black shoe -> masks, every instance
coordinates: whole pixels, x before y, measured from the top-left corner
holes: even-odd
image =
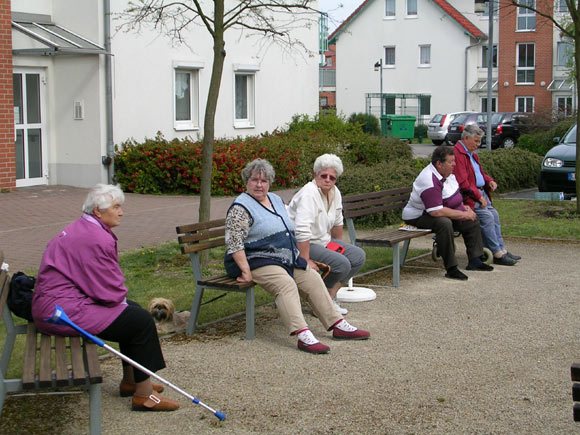
[[[493,262],[495,264],[506,266],[514,266],[517,262],[516,260],[508,256],[508,254],[504,254],[502,257],[498,258],[494,257]]]
[[[471,260],[470,261],[466,268],[468,270],[488,271],[492,271],[493,267],[488,265],[484,263],[478,258],[475,258]]]
[[[522,257],[521,256],[515,255],[509,252],[505,253],[507,254],[504,254],[516,261],[521,260]]]
[[[464,281],[468,280],[468,277],[458,269],[454,268],[455,269],[450,269],[445,275],[446,278],[459,280]]]

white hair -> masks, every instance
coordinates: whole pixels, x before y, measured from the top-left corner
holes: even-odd
[[[119,185],[111,185],[99,183],[89,191],[82,208],[82,211],[88,214],[93,214],[94,207],[100,210],[106,210],[114,203],[122,204],[124,202],[125,198],[124,194]]]
[[[343,172],[343,166],[342,162],[340,158],[334,154],[323,154],[315,160],[313,169],[315,174],[319,174],[322,170],[329,169],[333,169],[336,173],[339,178]]]

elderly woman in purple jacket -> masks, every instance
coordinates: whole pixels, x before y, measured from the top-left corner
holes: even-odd
[[[165,367],[155,324],[149,312],[134,302],[127,300],[127,289],[124,284],[125,279],[118,263],[117,248],[117,238],[111,229],[119,225],[123,212],[124,194],[118,186],[97,184],[88,194],[83,207],[83,215],[69,225],[48,243],[39,268],[32,305],[32,313],[38,329],[48,334],[67,335],[79,335],[70,327],[47,323],[43,320],[53,315],[56,303],[62,307],[72,321],[84,330],[105,340],[119,342],[120,352],[154,372]],[[164,387],[152,383],[148,375],[123,362],[123,378],[120,384],[120,396],[132,396],[132,409],[138,411],[172,411],[179,407],[178,403],[159,395]]]

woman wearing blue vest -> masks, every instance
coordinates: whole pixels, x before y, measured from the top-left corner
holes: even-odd
[[[296,335],[298,339],[298,349],[306,352],[318,354],[326,353],[331,349],[317,340],[310,330],[303,316],[301,308],[300,295],[306,298],[316,315],[327,330],[332,330],[334,339],[346,340],[351,339],[360,340],[370,338],[370,332],[354,328],[336,311],[322,279],[318,273],[308,266],[306,261],[299,254],[293,226],[286,213],[285,205],[280,197],[268,192],[270,184],[274,181],[275,175],[274,169],[267,160],[257,159],[248,164],[242,171],[242,178],[247,190],[235,199],[226,216],[226,246],[225,265],[228,275],[235,278],[240,282],[253,282],[274,296],[281,319],[290,335]]]

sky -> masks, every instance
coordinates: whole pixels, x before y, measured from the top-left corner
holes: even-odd
[[[340,24],[345,19],[359,6],[363,3],[364,0],[319,0],[319,10],[329,13],[329,34],[333,32]]]

